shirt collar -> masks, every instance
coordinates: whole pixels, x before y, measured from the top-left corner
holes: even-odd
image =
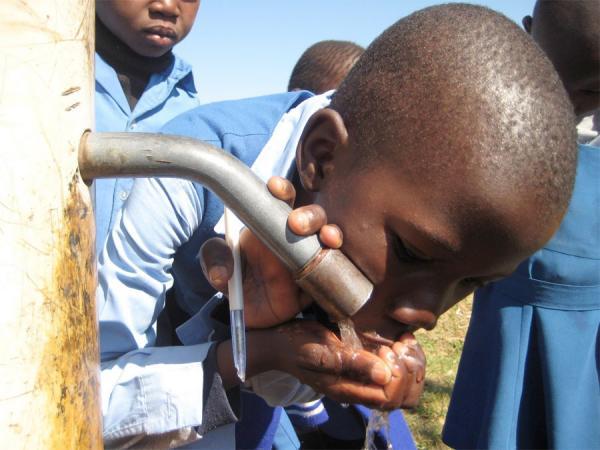
[[[184,60],[177,56],[177,54],[174,54],[175,58],[175,63],[171,72],[169,76],[173,81],[178,82],[182,89],[194,94],[197,94],[197,90],[195,84],[192,71],[192,66]]]
[[[174,54],[174,60],[172,64],[160,73],[151,75],[148,86],[146,90],[150,89],[152,86],[161,84],[162,80],[168,79],[168,86],[164,88],[170,91],[177,84],[184,90],[193,94],[197,94],[192,71],[192,66],[184,60]],[[97,52],[95,55],[95,76],[96,82],[104,88],[108,92],[115,96],[126,113],[130,110],[123,105],[128,105],[119,82],[115,71]]]
[[[590,142],[597,142],[599,137],[598,131],[593,129],[593,115],[585,117],[578,123],[577,128],[577,142],[582,144],[594,145]]]
[[[278,176],[287,177],[294,163],[299,140],[308,121],[313,114],[329,105],[334,91],[332,90],[320,95],[310,97],[283,115],[274,129],[270,139],[263,148],[250,169],[266,183],[271,176]],[[218,234],[224,234],[224,222],[222,216],[214,229]],[[243,226],[240,222],[238,226]]]

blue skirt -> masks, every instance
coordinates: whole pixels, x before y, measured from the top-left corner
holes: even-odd
[[[471,320],[443,433],[444,441],[453,448],[533,448],[600,449],[600,149],[580,145],[578,169],[574,195],[560,229],[546,247],[521,264],[512,276],[478,291],[475,298]]]

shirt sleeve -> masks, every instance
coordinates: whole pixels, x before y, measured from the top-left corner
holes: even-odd
[[[191,182],[174,179],[137,179],[99,257],[97,299],[100,331],[102,404],[105,442],[118,441],[129,436],[160,435],[178,429],[189,429],[203,431],[203,408],[208,402],[204,387],[220,386],[214,374],[215,364],[210,363],[212,342],[208,341],[189,346],[169,347],[155,347],[157,319],[165,304],[165,293],[172,285],[171,267],[176,249],[188,240],[201,221],[203,206],[201,197]],[[212,427],[235,421],[233,412],[225,411],[219,424],[211,423]],[[221,405],[227,411],[230,405]]]
[[[250,389],[265,400],[271,406],[289,406],[296,403],[304,403],[320,399],[322,395],[314,391],[310,386],[302,384],[298,379],[289,374],[279,371],[273,370],[262,373],[251,378],[246,383],[246,387]]]

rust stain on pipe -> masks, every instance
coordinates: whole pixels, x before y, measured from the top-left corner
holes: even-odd
[[[370,298],[373,287],[369,280],[345,257],[341,251],[333,249],[324,249],[295,274],[295,281],[302,289],[309,293],[326,312],[336,321],[343,320],[355,314]]]
[[[37,429],[39,433],[51,433],[49,450],[102,448],[100,401],[98,333],[95,305],[95,293],[96,279],[94,243],[94,223],[92,211],[79,190],[85,188],[77,173],[69,184],[69,194],[64,205],[58,239],[54,283],[44,302],[45,311],[39,313],[53,322],[49,328],[56,331],[55,336],[50,336],[44,349],[35,387],[45,394],[53,408],[45,411],[50,417],[40,421],[45,426],[52,424],[48,429]]]

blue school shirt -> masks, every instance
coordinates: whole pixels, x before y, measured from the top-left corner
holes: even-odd
[[[576,180],[572,199],[559,229],[547,245],[521,264],[511,276],[487,286],[476,293],[471,320],[468,330],[443,434],[444,441],[453,448],[485,448],[502,449],[523,448],[600,449],[600,149],[580,144]]]
[[[201,186],[182,180],[137,179],[124,207],[117,215],[117,219],[99,259],[98,307],[100,320],[100,339],[102,367],[102,396],[105,439],[109,441],[140,433],[155,434],[184,427],[196,427],[204,422],[203,362],[218,335],[219,325],[203,314],[214,291],[204,279],[196,255],[202,242],[216,233],[212,230],[224,211],[219,199]],[[186,135],[204,140],[225,149],[250,166],[270,137],[274,128],[285,113],[312,95],[307,91],[233,102],[225,102],[201,107],[182,115],[164,130],[168,133]],[[173,279],[174,274],[186,295],[177,298],[183,310],[206,322],[203,326],[195,327],[194,331],[204,333],[198,344],[179,347],[155,347],[157,318],[164,306],[164,296]],[[231,448],[234,430],[227,430],[228,416],[223,414],[216,430],[207,434],[198,444],[202,447]],[[273,421],[267,417],[275,426],[259,432],[255,446],[262,448],[262,440],[273,440],[281,409]]]
[[[135,107],[132,111],[113,68],[96,53],[95,61],[95,130],[101,132],[156,132],[169,121],[181,113],[199,105],[191,66],[183,60],[175,55],[172,64],[161,73],[152,74],[146,87]],[[130,178],[100,179],[95,181],[93,191],[95,202],[96,236],[96,250],[99,255],[109,230],[112,226],[119,210],[128,196],[134,180]]]
[[[131,430],[148,430],[150,426],[153,432],[201,423],[202,376],[201,363],[206,356],[215,324],[204,314],[206,301],[215,293],[203,277],[197,258],[198,249],[205,240],[216,235],[214,228],[223,213],[223,204],[216,196],[199,185],[177,180],[157,180],[139,179],[136,183],[100,257],[98,302],[100,313],[100,327],[105,437],[116,438]],[[203,106],[180,116],[164,128],[163,132],[202,139],[227,150],[249,166],[254,161],[285,113],[312,96],[306,91]],[[180,338],[185,345],[169,358],[168,365],[156,366],[160,358],[166,358],[163,349],[153,348],[156,337],[156,318],[164,306],[164,294],[172,281],[170,265],[183,295],[176,296],[179,306],[194,317],[177,330]],[[242,419],[247,425],[236,429],[236,438],[251,448],[267,448],[280,431],[267,424],[278,422],[259,412],[261,400],[254,396],[245,398],[242,404]],[[402,426],[392,431],[407,443],[406,448],[413,448],[410,432],[398,411]],[[350,408],[343,410],[355,417],[351,422],[363,433],[365,411]],[[279,408],[268,408],[274,418],[288,420]],[[160,414],[166,403],[173,411],[170,415]],[[230,448],[220,439],[216,448]],[[210,433],[196,445],[204,447]]]

